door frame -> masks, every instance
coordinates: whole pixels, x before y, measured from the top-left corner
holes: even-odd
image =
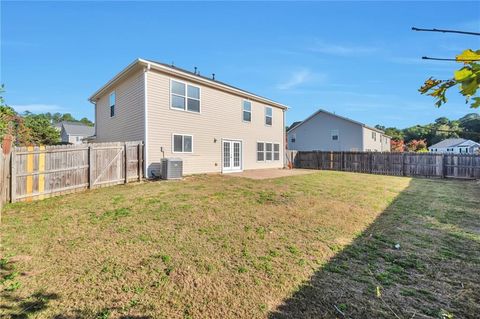
[[[242,172],[244,169],[244,143],[243,139],[233,138],[222,138],[221,141],[221,172],[226,174],[229,173]],[[224,142],[227,142],[225,141],[234,142],[240,142],[240,169],[232,170],[225,170],[224,167]],[[231,152],[234,149],[232,148]]]

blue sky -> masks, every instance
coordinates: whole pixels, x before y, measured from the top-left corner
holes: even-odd
[[[451,92],[449,103],[440,109],[435,108],[431,98],[420,95],[417,90],[425,78],[432,76],[448,79],[457,65],[452,62],[421,61],[420,56],[453,57],[465,48],[480,49],[480,37],[410,31],[412,26],[480,31],[480,2],[461,3],[457,2],[264,2],[205,3],[193,2],[174,3],[162,2],[1,2],[1,81],[6,87],[6,102],[21,111],[46,112],[70,112],[75,116],[93,118],[93,106],[86,100],[92,93],[137,57],[162,61],[192,70],[196,65],[203,75],[216,74],[217,79],[291,106],[286,123],[303,119],[320,107],[371,125],[379,124],[400,127],[428,123],[441,116],[458,118],[471,111],[457,92]]]

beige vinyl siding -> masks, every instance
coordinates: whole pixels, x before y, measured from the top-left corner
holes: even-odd
[[[370,151],[376,151],[381,152],[383,149],[382,144],[380,140],[381,140],[382,133],[370,129],[366,127],[362,127],[363,135],[363,150],[365,151],[369,150]],[[376,140],[372,139],[372,132],[376,132]],[[383,142],[383,137],[382,140]]]
[[[142,69],[137,71],[115,86],[104,93],[96,103],[95,113],[96,121],[96,142],[123,141],[133,141],[144,140],[144,111],[145,107],[144,96],[144,74]],[[109,94],[114,91],[116,91],[115,116],[110,118]]]
[[[284,129],[283,110],[272,106],[273,116],[273,126],[265,126],[265,104],[251,100],[252,114],[252,121],[249,123],[242,120],[242,107],[243,97],[221,91],[217,89],[171,77],[157,71],[152,70],[147,73],[148,127],[148,161],[147,166],[149,172],[153,171],[159,175],[159,164],[162,157],[161,146],[163,149],[166,157],[182,158],[184,162],[184,173],[186,174],[222,171],[222,139],[241,140],[243,149],[243,169],[254,169],[283,167],[283,135]],[[200,113],[187,112],[170,108],[170,79],[178,80],[200,87],[201,108]],[[256,145],[257,141],[270,142],[280,144],[280,160],[267,162],[256,162]],[[192,154],[172,153],[172,134],[193,135],[193,150]]]

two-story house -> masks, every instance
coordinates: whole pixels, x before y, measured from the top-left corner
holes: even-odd
[[[369,151],[390,152],[390,147],[391,137],[387,135],[381,130],[366,125],[360,122],[320,109],[303,121],[293,123],[288,131],[288,148],[292,150],[307,151],[317,150],[322,151]]]
[[[213,172],[230,172],[254,169],[283,167],[286,106],[268,99],[224,83],[211,78],[170,65],[142,59],[137,59],[118,74],[90,97],[90,101],[95,104],[95,142],[143,140],[145,145],[145,170],[148,177],[160,176],[160,162],[163,157],[182,158],[185,174]]]

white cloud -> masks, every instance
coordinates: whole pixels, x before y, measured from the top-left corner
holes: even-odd
[[[317,41],[307,49],[313,52],[333,55],[344,56],[361,55],[370,54],[378,51],[378,48],[371,46],[356,46],[344,45],[322,42],[324,41]]]
[[[57,112],[61,112],[65,111],[63,107],[57,105],[51,104],[27,104],[23,105],[10,105],[19,113],[23,113],[21,112],[29,111],[33,113],[40,113],[51,112],[49,113]]]
[[[308,69],[304,68],[297,71],[293,72],[287,80],[277,85],[277,89],[282,90],[288,90],[293,89],[305,84],[311,84],[315,83],[316,84],[324,82],[326,78],[326,74],[318,73],[313,73]]]

